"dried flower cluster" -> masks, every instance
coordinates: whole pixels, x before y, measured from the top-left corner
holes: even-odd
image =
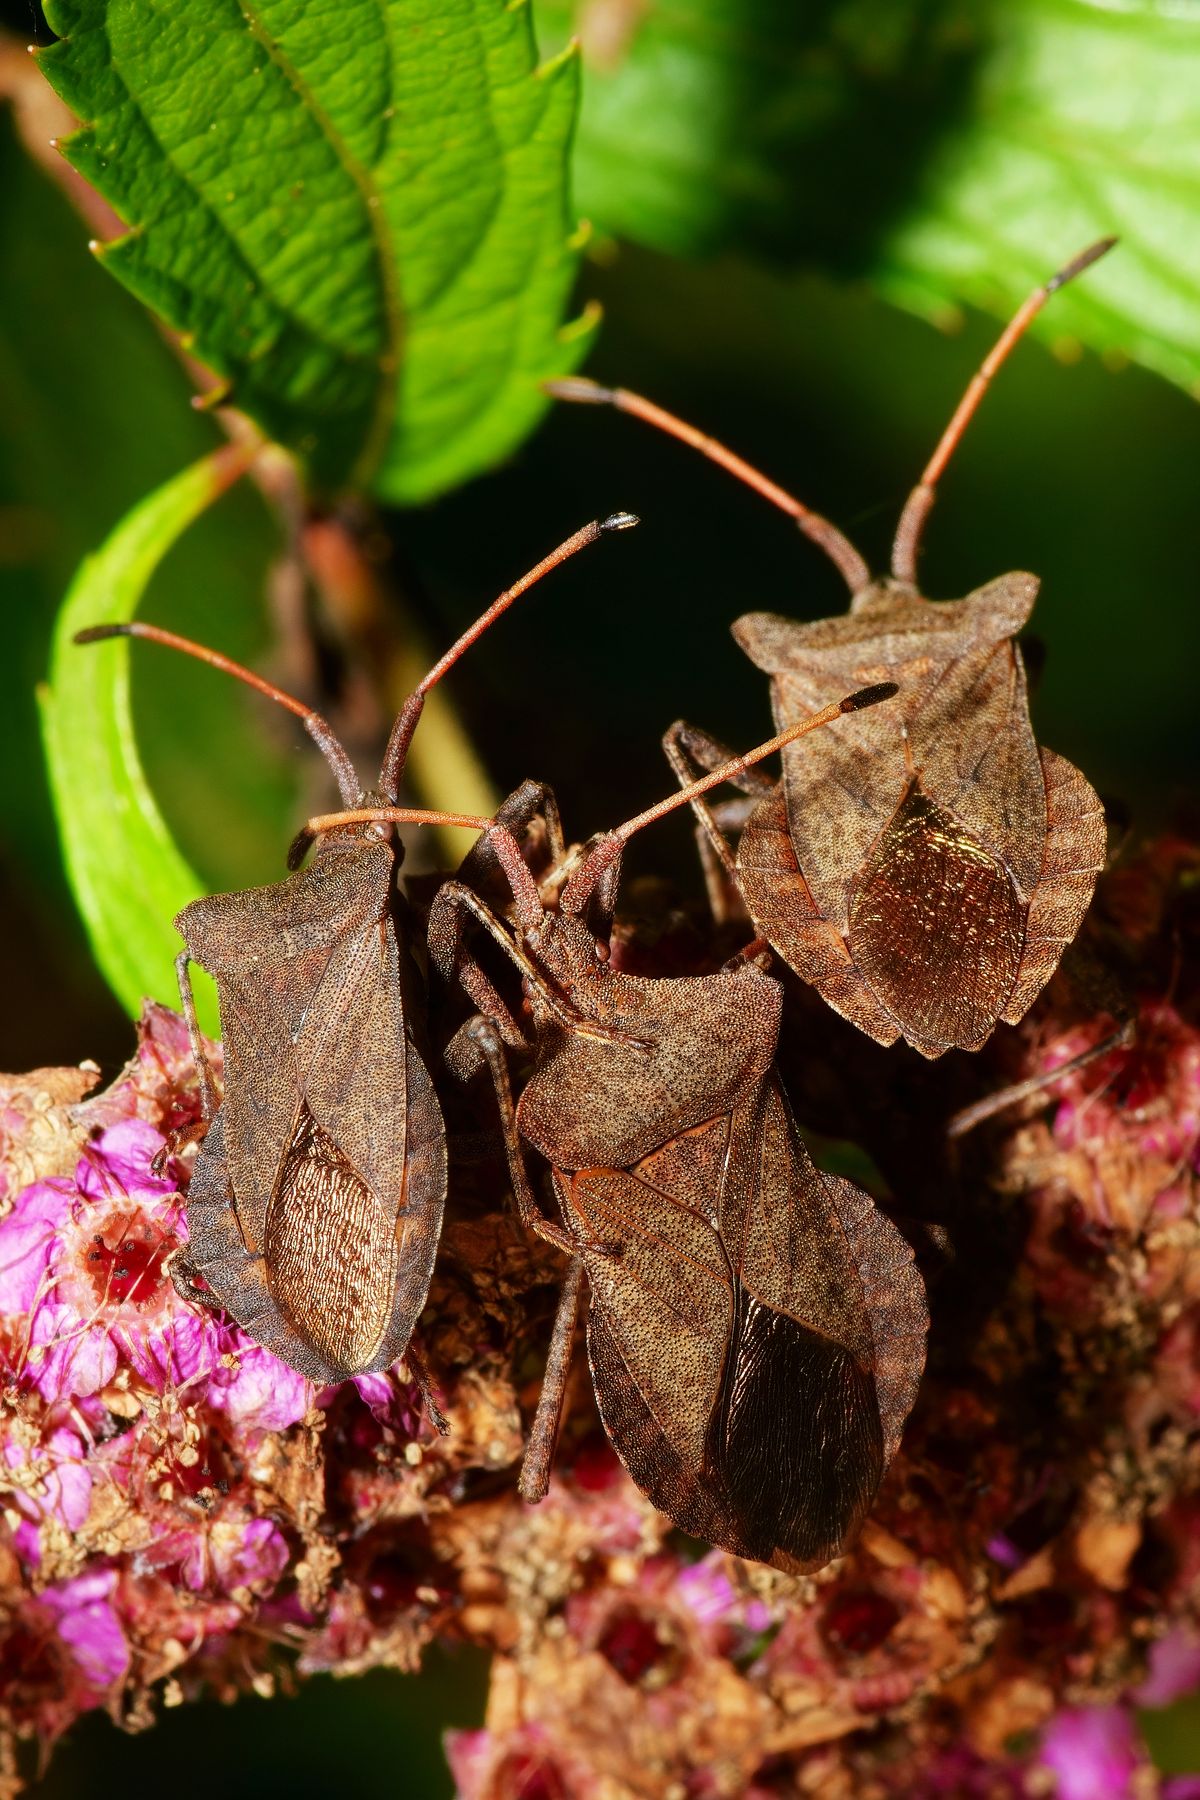
[[[485,1112],[461,1111],[448,1228],[420,1342],[452,1431],[439,1437],[403,1369],[318,1391],[221,1319],[179,1301],[163,1265],[184,1234],[180,1163],[157,1179],[150,1162],[198,1104],[185,1035],[173,1013],[148,1009],[136,1058],[104,1094],[89,1069],[44,1071],[0,1084],[0,1349],[3,1360],[0,1693],[7,1789],[81,1713],[101,1706],[127,1727],[203,1692],[229,1695],[319,1670],[415,1665],[433,1637],[486,1644],[496,1657],[486,1727],[452,1738],[450,1757],[463,1800],[708,1800],[720,1796],[1112,1796],[1197,1796],[1200,1780],[1161,1781],[1149,1767],[1132,1712],[1200,1688],[1200,973],[1186,957],[1200,851],[1166,839],[1107,878],[1084,940],[1090,975],[1059,978],[1025,1025],[979,1057],[952,1056],[932,1068],[904,1051],[882,1052],[799,991],[785,1061],[797,1103],[823,1157],[866,1177],[923,1248],[933,1313],[929,1372],[901,1452],[857,1548],[814,1578],[792,1579],[684,1541],[631,1487],[597,1425],[581,1365],[551,1495],[535,1510],[517,1500],[514,1479],[555,1293],[556,1254],[522,1237],[477,1140]],[[945,1133],[948,1112],[1005,1081],[1058,1066],[1111,1030],[1096,985],[1136,1004],[1137,1038],[955,1144]],[[613,957],[671,974],[698,968],[713,951],[659,888],[635,886]]]

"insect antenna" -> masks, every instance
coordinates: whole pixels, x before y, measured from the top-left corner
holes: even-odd
[[[609,405],[649,424],[684,443],[764,497],[792,518],[799,529],[831,559],[845,580],[853,596],[869,584],[871,570],[847,537],[825,517],[809,508],[717,440],[641,396],[623,388],[606,388],[582,376],[544,382],[544,391],[558,399],[587,404]]]
[[[286,859],[289,869],[297,868],[316,836],[345,826],[374,823],[458,826],[483,831],[492,826],[492,820],[474,815],[404,807],[395,804],[410,744],[423,710],[426,694],[474,643],[519,598],[547,574],[606,534],[631,528],[640,522],[635,514],[619,512],[587,524],[564,541],[496,599],[430,668],[400,709],[390,733],[378,784],[384,804],[357,805],[359,793],[347,797],[347,810],[316,816],[308,820],[293,840]]]
[[[143,638],[188,655],[234,677],[291,711],[300,719],[331,767],[344,803],[351,807],[362,793],[362,786],[346,751],[327,721],[311,707],[225,655],[161,627],[137,620],[128,622],[99,625],[83,629],[74,635],[73,643],[82,645],[120,637]]]
[[[897,581],[916,584],[916,558],[923,530],[935,498],[937,484],[995,374],[1031,323],[1053,294],[1106,254],[1119,241],[1113,235],[1091,244],[1030,294],[1017,311],[970,382],[919,481],[910,494],[899,521],[893,545],[892,574]]]
[[[324,717],[295,697],[224,654],[159,626],[136,620],[88,627],[75,634],[73,642],[82,645],[120,637],[139,637],[184,653],[236,678],[296,714],[320,749],[334,772],[344,811],[309,821],[294,840],[288,855],[288,868],[297,867],[307,847],[320,830],[348,824],[378,821],[455,825],[484,830],[491,821],[468,815],[412,809],[358,807],[365,792],[345,749]],[[592,522],[568,538],[511,587],[505,590],[429,670],[402,708],[392,728],[380,778],[380,790],[390,801],[395,799],[411,739],[424,704],[424,696],[507,608],[553,569],[607,533],[628,529],[639,522],[634,514],[620,512]]]
[[[586,525],[564,541],[496,599],[427,672],[402,707],[393,725],[380,774],[379,790],[387,799],[395,801],[411,741],[424,706],[425,696],[459,659],[516,600],[539,582],[543,577],[606,534],[631,528],[640,522],[635,514],[618,512]]]
[[[628,840],[641,829],[684,805],[688,805],[722,783],[733,780],[750,767],[809,732],[834,722],[844,714],[857,711],[890,699],[899,691],[898,683],[886,682],[860,689],[806,717],[752,749],[728,761],[641,812],[597,840],[578,870],[572,875],[559,896],[563,911],[581,912],[603,873],[618,861]]]

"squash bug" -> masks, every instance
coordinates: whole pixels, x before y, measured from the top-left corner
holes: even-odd
[[[143,622],[98,626],[77,635],[81,644],[122,635],[144,638],[199,658],[296,713],[330,765],[345,807],[388,806],[388,818],[337,824],[321,835],[308,867],[297,868],[312,833],[293,843],[287,878],[271,885],[195,900],[174,921],[186,944],[177,961],[181,997],[200,1083],[204,1133],[187,1198],[188,1245],[173,1257],[171,1276],[184,1299],[223,1308],[258,1342],[306,1376],[324,1383],[387,1367],[404,1353],[427,1294],[441,1227],[447,1179],[444,1124],[422,1047],[423,993],[395,875],[403,854],[393,824],[458,823],[486,830],[491,821],[395,805],[409,746],[428,692],[503,611],[547,573],[602,535],[637,522],[617,513],[576,533],[497,599],[426,674],[394,721],[377,784],[367,791],[328,723],[309,707],[221,654]],[[216,980],[224,1046],[224,1098],[219,1100],[199,1031],[187,969],[194,959]]]
[[[711,853],[740,893],[756,928],[784,960],[836,1010],[883,1045],[902,1037],[930,1059],[953,1047],[978,1050],[999,1022],[1020,1022],[1080,927],[1106,856],[1103,807],[1086,779],[1065,758],[1038,747],[1031,728],[1022,653],[1014,639],[1030,615],[1039,584],[1033,575],[1010,572],[957,601],[930,603],[918,590],[916,556],[941,474],[1001,362],[1051,295],[1103,255],[1116,240],[1105,239],[1087,249],[1025,300],[970,384],[900,517],[889,576],[872,579],[867,563],[842,533],[719,444],[639,396],[574,378],[546,384],[560,398],[610,404],[682,439],[784,509],[837,566],[853,596],[848,614],[805,624],[767,613],[747,613],[732,626],[735,640],[770,678],[777,725],[800,716],[830,687],[895,678],[905,691],[900,705],[788,746],[782,783],[746,780],[757,802],[745,819],[735,859],[712,810],[696,805]],[[723,746],[680,721],[664,744],[681,782],[723,759]]]
[[[476,892],[495,848],[485,839],[435,898],[428,931],[432,960],[483,1008],[455,1037],[447,1054],[460,1076],[486,1063],[494,1082],[519,1217],[570,1258],[519,1488],[530,1502],[545,1495],[564,1397],[579,1291],[587,1273],[587,1350],[601,1420],[634,1482],[678,1527],[734,1553],[795,1571],[817,1568],[842,1551],[862,1520],[897,1445],[923,1371],[927,1316],[923,1285],[904,1237],[851,1181],[821,1175],[810,1161],[774,1065],[783,991],[753,960],[761,942],[715,974],[656,980],[615,968],[609,935],[624,843],[641,827],[814,727],[895,693],[887,684],[850,697],[588,844],[576,866],[567,863],[553,794],[536,782],[518,789],[496,816],[514,835],[540,812],[556,864],[570,870],[551,911],[524,862],[505,867],[513,898],[513,928],[490,911]],[[522,973],[533,1020],[533,1044],[464,943],[470,922],[488,931]],[[525,1167],[525,1143],[549,1162],[562,1224],[544,1218]],[[513,1105],[504,1045],[532,1050],[533,1070]]]

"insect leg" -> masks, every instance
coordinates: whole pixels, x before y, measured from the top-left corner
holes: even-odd
[[[518,1482],[518,1492],[527,1503],[536,1504],[545,1497],[563,1415],[583,1269],[582,1260],[575,1256],[569,1265],[561,1292],[536,1413],[530,1432]]]
[[[540,817],[545,825],[547,850],[552,866],[558,864],[564,856],[565,844],[556,796],[547,783],[528,778],[510,794],[496,811],[493,828],[502,826],[516,842],[521,840],[534,820]],[[467,853],[458,871],[458,880],[472,888],[480,891],[501,860],[497,852],[497,842],[492,833],[485,833]]]
[[[460,960],[462,913],[469,913],[492,936],[538,994],[553,1016],[568,1030],[579,1023],[576,1015],[514,940],[502,922],[472,890],[455,880],[443,884],[435,897],[429,916],[428,939],[431,958],[443,977],[449,980],[459,973],[468,992],[485,1013],[492,1015],[502,1036],[517,1047],[528,1047],[508,1008],[499,999],[490,981],[471,959]],[[509,1037],[508,1031],[516,1031],[515,1038]]]
[[[702,795],[691,803],[698,823],[697,842],[710,909],[717,924],[727,923],[730,915],[730,890],[738,891],[734,853],[721,827],[718,811]],[[678,720],[664,735],[662,742],[665,754],[681,786],[688,786],[700,771],[713,770],[731,758],[732,753],[709,733]],[[746,770],[738,784],[756,797],[770,790],[774,783],[758,770]]]
[[[549,1242],[574,1259],[581,1248],[573,1234],[547,1220],[541,1211],[528,1176],[521,1144],[502,1041],[493,1021],[477,1015],[463,1027],[462,1032],[487,1064],[493,1083],[515,1205],[520,1222],[525,1229]]]
[[[404,1360],[419,1390],[426,1415],[440,1435],[445,1436],[450,1433],[450,1425],[434,1398],[430,1373],[421,1355],[410,1340],[404,1355]]]
[[[563,1412],[583,1268],[578,1244],[569,1232],[546,1221],[537,1204],[525,1166],[503,1048],[496,1030],[485,1018],[471,1019],[464,1030],[489,1066],[495,1090],[515,1204],[523,1226],[565,1252],[570,1258],[556,1315],[538,1406],[526,1449],[518,1485],[522,1497],[533,1505],[545,1497]]]
[[[199,1028],[194,996],[188,972],[191,959],[186,948],[175,958],[175,967],[183,1013],[200,1089],[202,1118],[211,1122],[219,1103],[215,1086]]]

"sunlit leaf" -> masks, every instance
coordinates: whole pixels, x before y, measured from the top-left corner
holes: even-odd
[[[106,266],[180,332],[198,357],[229,383],[233,401],[307,461],[318,486],[367,488],[392,501],[423,499],[492,463],[518,445],[545,406],[538,381],[577,362],[589,332],[562,325],[579,249],[567,208],[567,154],[578,88],[573,54],[538,67],[527,0],[344,0],[336,8],[263,0],[252,9],[202,0],[55,0],[46,13],[64,40],[40,54],[41,67],[86,126],[66,143],[67,155],[133,229],[101,250]]]
[[[129,645],[123,639],[80,648],[71,641],[85,626],[132,619],[151,576],[176,539],[227,486],[242,466],[239,452],[226,448],[203,459],[143,500],[122,520],[99,551],[85,561],[65,599],[57,623],[48,684],[41,694],[43,737],[67,871],[99,965],[117,996],[131,1013],[138,1012],[143,996],[177,1004],[173,963],[181,945],[171,923],[175,914],[204,887],[177,849],[146,781],[134,738],[129,685]],[[215,997],[206,977],[197,983],[197,997],[204,1029],[217,1031]]]
[[[576,158],[576,197],[598,228],[680,255],[750,247],[808,266],[869,275],[890,299],[932,317],[943,318],[963,301],[1009,315],[1026,292],[1091,240],[1117,232],[1121,249],[1058,298],[1033,328],[1049,338],[1069,337],[1145,364],[1190,389],[1200,383],[1200,162],[1194,112],[1200,83],[1200,9],[1170,0],[1016,0],[1004,6],[853,0],[803,8],[787,0],[673,0],[669,7],[628,0],[542,0],[538,20],[554,42],[579,29],[586,78]]]
[[[1022,0],[1004,9],[1004,28],[980,73],[968,120],[948,134],[902,223],[882,244],[878,275],[888,296],[928,313],[959,299],[1007,312],[1024,291],[1094,237],[1118,232],[1120,248],[1055,300],[1040,327],[1051,337],[1069,333],[1102,349],[1114,349],[1193,389],[1200,380],[1200,146],[1195,127],[1200,78],[1200,11],[1151,0]]]

